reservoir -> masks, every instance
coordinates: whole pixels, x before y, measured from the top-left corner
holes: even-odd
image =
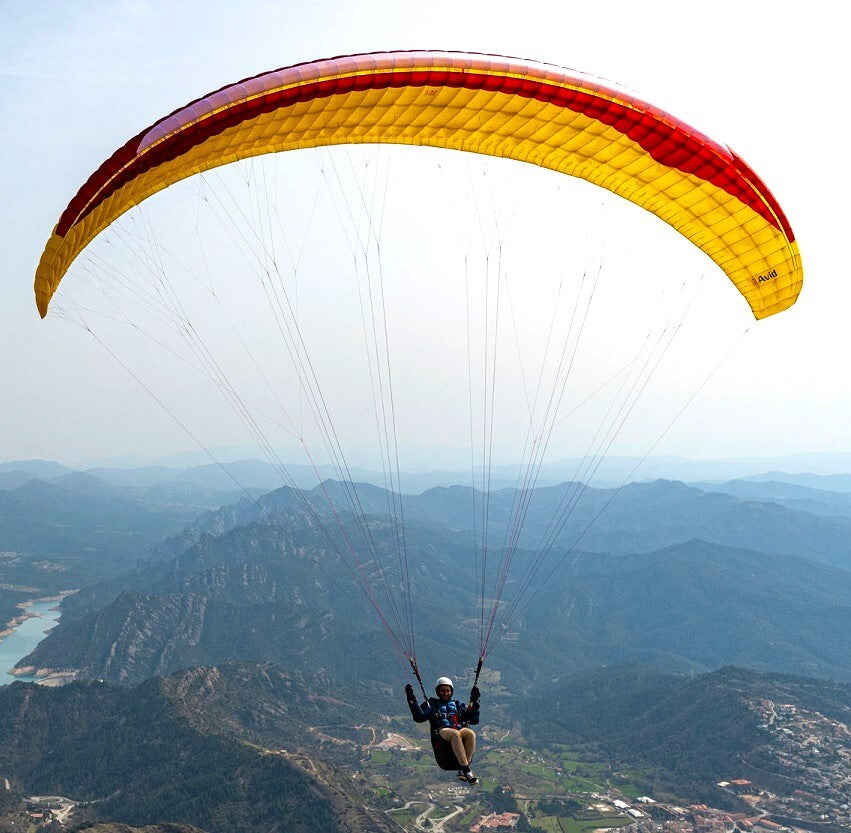
[[[8,673],[16,663],[32,651],[59,619],[58,600],[51,601],[36,601],[26,606],[25,611],[33,616],[18,625],[12,633],[0,640],[0,686],[12,683],[15,679],[33,681],[32,677],[13,677]]]

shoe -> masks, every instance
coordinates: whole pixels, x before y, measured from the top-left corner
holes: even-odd
[[[462,770],[458,770],[457,774],[457,778],[462,781],[467,782],[467,776]]]
[[[464,775],[465,780],[470,784],[474,784],[478,783],[478,779],[472,771],[467,771]]]

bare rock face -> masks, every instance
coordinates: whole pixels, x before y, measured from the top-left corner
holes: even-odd
[[[41,670],[49,669],[51,674],[74,671],[78,677],[103,679],[119,683],[125,683],[155,675],[192,662],[194,651],[201,638],[208,603],[206,597],[189,594],[182,596],[141,596],[128,591],[124,593],[111,605],[61,634],[56,643],[46,643],[22,662]]]

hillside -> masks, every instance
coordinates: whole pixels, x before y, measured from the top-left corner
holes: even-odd
[[[673,670],[708,670],[733,663],[763,671],[782,671],[851,681],[851,573],[794,556],[770,555],[720,546],[696,540],[650,553],[625,556],[574,554],[526,609],[525,615],[528,632],[586,647],[576,660],[597,656],[601,663],[640,661]]]
[[[132,827],[128,825],[109,823],[98,823],[84,828],[89,833],[200,833],[199,829],[188,825],[174,824],[169,823],[154,825],[147,825],[144,827]]]
[[[0,760],[14,788],[28,794],[73,796],[76,801],[96,801],[90,808],[97,819],[139,826],[166,821],[188,823],[209,831],[288,831],[389,831],[393,825],[365,807],[349,776],[320,762],[299,765],[285,751],[272,752],[243,740],[242,724],[254,724],[255,735],[263,734],[257,727],[278,727],[263,735],[294,748],[301,721],[309,714],[331,715],[338,707],[309,693],[317,684],[270,668],[242,669],[223,668],[189,672],[166,680],[152,680],[135,689],[119,689],[100,684],[72,684],[55,690],[19,683],[0,689]],[[228,687],[236,687],[238,694],[228,697]],[[205,702],[215,706],[205,712]]]
[[[306,671],[332,669],[346,680],[358,680],[364,673],[386,682],[399,672],[398,661],[372,609],[345,566],[329,552],[321,535],[316,530],[254,524],[216,536],[206,536],[167,566],[160,562],[140,568],[134,576],[134,591],[124,591],[108,605],[62,624],[19,665],[56,669],[78,668],[84,678],[130,683],[192,665],[218,663],[226,660],[271,661]],[[436,577],[457,575],[462,586],[474,586],[470,567],[459,567],[441,539],[412,530],[408,542],[414,592],[427,593]],[[428,632],[440,622],[455,622],[459,612],[475,608],[474,590],[451,597],[433,599],[427,610],[422,643],[429,648]],[[440,655],[454,666],[470,663],[470,634],[440,627]],[[391,557],[392,533],[380,524],[372,532],[386,557]]]
[[[0,462],[0,474],[11,472],[25,473],[31,479],[48,479],[71,473],[75,470],[53,461],[48,461],[36,459]]]
[[[7,585],[0,587],[0,634],[5,628],[5,624],[11,622],[21,615],[22,611],[17,605],[32,599],[34,595],[32,591]],[[4,563],[0,560],[0,567]]]
[[[744,778],[781,797],[774,803],[781,808],[786,796],[794,807],[796,789],[813,790],[820,770],[829,780],[815,790],[827,800],[832,796],[840,810],[843,779],[851,776],[851,685],[775,674],[766,675],[729,667],[693,678],[677,677],[646,668],[622,667],[610,669],[582,679],[561,681],[541,692],[526,711],[525,725],[533,742],[548,744],[581,739],[599,744],[614,760],[646,771],[653,791],[697,795],[710,804],[726,801],[718,782]],[[779,712],[791,709],[792,718],[784,721]]]

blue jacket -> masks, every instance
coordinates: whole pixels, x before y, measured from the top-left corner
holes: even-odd
[[[469,705],[456,700],[451,700],[444,702],[434,696],[419,705],[415,702],[408,703],[414,722],[421,723],[429,720],[433,729],[448,728],[460,729],[469,725],[475,725],[479,723],[479,702]]]

